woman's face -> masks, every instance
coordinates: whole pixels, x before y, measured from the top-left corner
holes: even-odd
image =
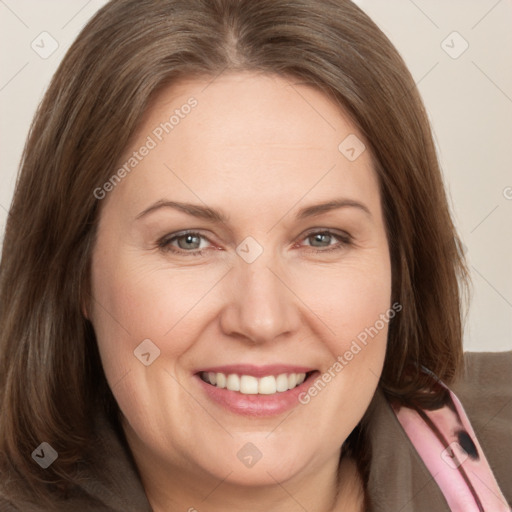
[[[106,185],[92,267],[92,297],[87,313],[93,323],[107,380],[121,409],[126,436],[139,465],[182,477],[190,475],[246,485],[258,485],[310,475],[337,461],[342,443],[363,416],[378,383],[385,354],[391,290],[390,258],[376,175],[357,129],[326,96],[311,87],[269,75],[233,72],[209,81],[183,81],[161,92],[149,109],[134,140],[120,161],[117,179]]]

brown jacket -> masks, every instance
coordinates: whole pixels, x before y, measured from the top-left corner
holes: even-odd
[[[450,511],[442,493],[404,432],[381,391],[377,390],[371,405],[371,419],[368,439],[372,447],[372,455],[368,491],[371,502],[371,512],[442,512]],[[508,504],[512,506],[512,351],[503,353],[466,353],[466,370],[464,378],[451,387],[462,403]],[[105,477],[84,473],[81,485],[73,496],[64,503],[56,505],[54,510],[63,510],[75,512],[152,512],[148,502],[134,463],[125,441],[104,418],[98,418],[98,431],[100,438],[97,449],[98,463],[104,470]],[[41,512],[46,509],[28,506],[24,504],[12,504],[0,497],[0,512]]]

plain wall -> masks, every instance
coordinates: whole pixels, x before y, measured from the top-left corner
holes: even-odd
[[[465,246],[473,281],[472,305],[468,317],[465,338],[465,350],[492,351],[512,349],[512,23],[512,0],[358,0],[357,4],[367,12],[393,42],[406,61],[417,83],[429,113],[455,221]],[[0,145],[2,160],[0,171],[0,228],[2,235],[13,192],[20,157],[32,118],[52,75],[70,45],[89,18],[106,2],[102,0],[5,0],[0,3],[0,39],[3,50],[0,56],[0,106],[1,120]]]

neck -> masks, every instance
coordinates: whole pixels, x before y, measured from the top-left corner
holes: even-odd
[[[340,463],[339,472],[339,488],[334,507],[331,510],[331,512],[364,512],[364,501],[365,493],[363,480],[359,472],[356,461],[353,458],[343,457]]]

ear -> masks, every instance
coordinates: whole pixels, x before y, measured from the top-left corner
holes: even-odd
[[[88,320],[90,321],[89,311],[89,306],[88,301],[84,298],[82,298],[80,302],[80,308],[84,317]]]

